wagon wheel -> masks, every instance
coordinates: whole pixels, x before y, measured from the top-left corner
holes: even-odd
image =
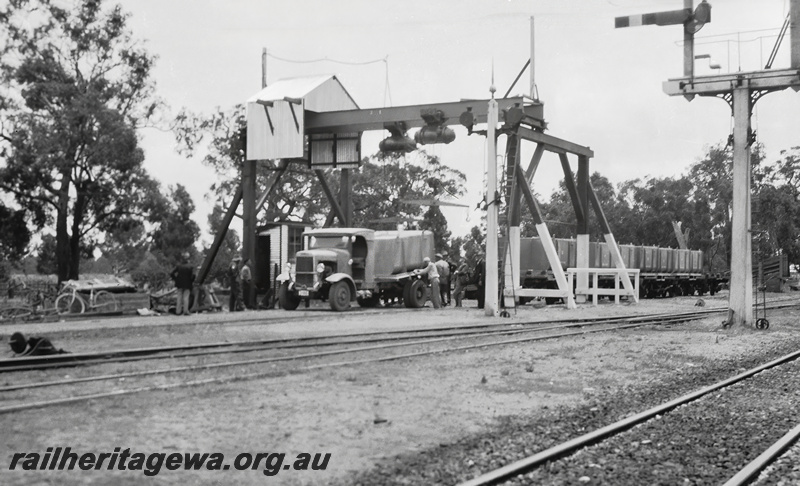
[[[105,291],[100,291],[95,294],[94,299],[94,305],[92,306],[93,310],[100,312],[113,312],[118,310],[118,302],[116,298],[112,293]]]
[[[17,307],[9,307],[0,309],[0,321],[7,320],[12,320],[24,318],[33,314],[31,308],[15,306]]]
[[[758,329],[765,330],[769,328],[769,321],[765,318],[760,318],[756,320],[756,328]]]
[[[55,305],[58,314],[82,314],[85,310],[85,306],[83,300],[74,292],[70,293],[61,294],[56,300]]]

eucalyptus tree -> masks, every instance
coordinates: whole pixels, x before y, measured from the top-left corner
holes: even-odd
[[[158,185],[146,172],[136,130],[153,117],[159,105],[150,75],[154,60],[127,29],[128,15],[118,6],[105,7],[102,0],[76,0],[67,3],[42,0],[13,0],[0,10],[0,179],[0,190],[13,197],[18,205],[30,212],[30,222],[37,230],[55,227],[57,269],[59,280],[78,278],[81,251],[86,242],[96,243],[122,219],[143,217]]]

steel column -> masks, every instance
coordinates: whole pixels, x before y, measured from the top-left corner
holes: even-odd
[[[693,40],[694,34],[689,32],[684,27],[684,76],[691,78],[694,76],[694,45]],[[689,11],[693,11],[693,0],[684,0],[684,9],[689,9]]]
[[[790,66],[793,68],[800,68],[800,0],[791,0],[790,9],[790,31],[791,53],[791,59]]]

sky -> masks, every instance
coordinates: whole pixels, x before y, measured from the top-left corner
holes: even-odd
[[[497,97],[503,96],[531,54],[531,16],[534,20],[534,71],[538,97],[542,101],[549,134],[591,148],[595,155],[589,166],[615,184],[635,178],[680,176],[707,153],[708,147],[726,141],[733,128],[730,108],[722,99],[697,97],[691,102],[664,94],[662,82],[683,76],[682,26],[648,26],[614,29],[614,17],[680,9],[683,0],[407,0],[401,3],[378,0],[122,0],[133,32],[158,59],[153,73],[158,93],[176,114],[181,107],[200,114],[233,107],[261,90],[262,48],[268,49],[267,82],[306,75],[335,74],[361,108],[410,105],[489,98],[493,81]],[[710,69],[708,60],[697,60],[696,75],[760,70],[765,64],[789,8],[788,0],[712,0],[712,20],[696,36],[695,54],[709,54],[719,70]],[[442,208],[454,236],[466,234],[482,215],[475,208],[485,192],[486,140],[456,125],[456,140],[448,145],[425,146],[427,151],[467,176],[466,196],[459,200],[470,208]],[[205,230],[211,205],[206,196],[216,176],[196,158],[188,159],[177,154],[171,134],[145,128],[141,134],[149,171],[165,185],[184,184],[196,203],[195,219]],[[800,145],[800,93],[788,90],[765,95],[755,106],[752,123],[770,161],[778,160],[780,151]],[[546,154],[533,181],[533,189],[545,200],[563,177],[557,155]],[[367,132],[362,140],[362,156],[374,154],[387,132]],[[773,68],[789,67],[789,40],[785,39]],[[528,95],[530,79],[527,69],[510,95]],[[534,149],[532,142],[523,144],[522,159],[526,165]]]

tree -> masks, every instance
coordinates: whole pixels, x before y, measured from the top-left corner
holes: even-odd
[[[36,257],[36,271],[40,274],[46,274],[51,275],[57,273],[57,262],[55,257],[56,243],[56,238],[50,233],[41,235],[41,243],[37,246]]]
[[[354,213],[354,226],[371,228],[380,227],[382,219],[417,221],[416,228],[433,231],[435,239],[435,248],[437,252],[451,251],[448,243],[451,233],[447,227],[447,222],[438,206],[421,204],[412,201],[457,198],[464,195],[463,187],[467,176],[443,164],[438,157],[421,150],[409,154],[380,153],[365,159],[360,169],[354,172],[352,177]],[[397,223],[390,223],[393,228]]]
[[[215,259],[209,271],[208,280],[220,282],[226,282],[228,265],[232,258],[239,255],[241,246],[240,238],[235,230],[228,228],[226,232],[224,240],[218,251]],[[208,218],[210,230],[213,234],[217,234],[225,228],[222,227],[224,211],[220,206],[215,206]],[[208,252],[210,248],[206,247],[204,252]]]
[[[163,263],[169,267],[176,265],[181,261],[181,255],[185,252],[190,253],[190,259],[196,256],[197,250],[195,246],[200,234],[199,226],[191,219],[191,215],[194,211],[194,205],[190,195],[183,185],[178,184],[170,189],[170,195],[166,198],[162,198],[158,208],[150,214],[151,223],[155,224],[155,228],[152,232],[152,242],[150,246],[150,251],[159,256]]]
[[[707,255],[716,251],[715,248],[722,244],[725,251],[725,267],[730,265],[730,256],[732,225],[733,180],[732,171],[733,156],[731,147],[720,144],[710,147],[706,157],[690,167],[688,176],[694,187],[693,198],[698,209],[697,215],[706,218],[707,227],[701,229],[693,228],[693,233],[699,236],[699,247],[705,251]],[[751,149],[751,163],[753,174],[753,191],[757,193],[769,171],[761,165],[764,158],[763,145],[755,144]],[[706,258],[707,265],[714,260]]]
[[[34,225],[39,229],[55,223],[56,253],[59,280],[78,278],[80,255],[87,240],[99,241],[104,233],[125,218],[142,216],[147,203],[159,187],[146,173],[142,166],[144,156],[139,146],[135,127],[153,116],[159,103],[154,100],[150,72],[154,59],[141,48],[126,28],[128,16],[118,6],[103,10],[102,0],[80,0],[71,11],[45,0],[16,0],[0,11],[0,89],[0,141],[0,157],[6,161],[0,169],[0,189],[13,195],[20,206],[30,211]]]

